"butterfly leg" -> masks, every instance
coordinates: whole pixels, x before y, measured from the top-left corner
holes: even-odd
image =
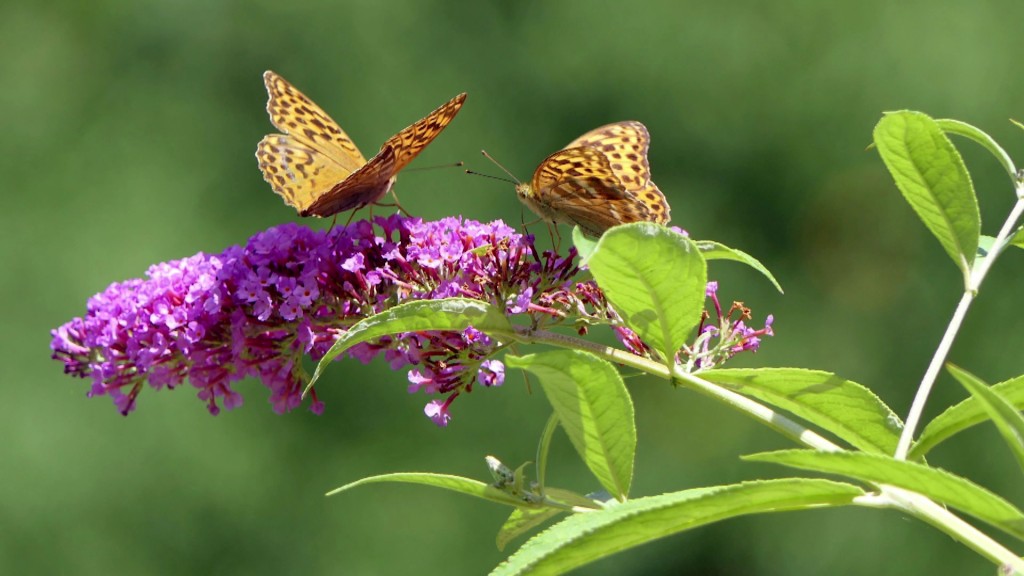
[[[412,215],[405,209],[401,205],[399,201],[395,192],[394,187],[390,191],[392,196],[394,199],[394,203],[383,203],[377,202],[376,205],[384,207],[394,207],[396,208],[407,217],[412,217]]]
[[[531,382],[529,378],[529,373],[525,370],[519,371],[522,373],[526,389],[528,395],[532,395],[532,389]]]
[[[346,229],[349,225],[350,225],[359,209],[359,208],[356,209],[351,211],[348,219],[345,224]],[[372,207],[371,205],[371,210],[370,219],[372,222]],[[335,217],[336,219],[336,214]]]
[[[544,218],[537,218],[527,223],[523,217],[523,212],[521,212],[521,225],[523,229],[525,234],[529,234],[528,226],[541,222]]]
[[[528,226],[536,224],[542,221],[544,219],[540,218],[537,218],[528,222],[525,222],[521,217],[521,224],[524,230],[528,230],[527,229]]]

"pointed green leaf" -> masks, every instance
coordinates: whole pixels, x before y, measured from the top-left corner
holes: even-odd
[[[786,450],[744,456],[746,460],[775,463],[800,469],[843,475],[871,483],[891,485],[924,495],[940,503],[959,509],[1019,538],[1024,538],[1024,515],[1008,501],[968,480],[943,470],[912,462],[897,460],[887,456],[857,452],[829,452],[809,450]]]
[[[428,473],[393,473],[364,478],[337,488],[327,493],[326,496],[332,496],[359,486],[374,483],[382,483],[386,482],[418,484],[436,487],[498,503],[517,507],[525,505],[523,501],[490,485],[473,479],[451,475]]]
[[[1006,152],[991,136],[979,129],[969,124],[960,121],[949,119],[936,119],[936,123],[946,134],[955,134],[972,140],[990,152],[1003,166],[1012,180],[1016,181],[1017,170],[1011,158]]]
[[[530,540],[492,572],[492,576],[502,576],[528,574],[532,576],[561,574],[613,554],[696,527],[727,519],[750,514],[846,505],[862,494],[862,490],[850,484],[814,479],[779,479],[692,490],[635,499],[596,512],[575,514],[553,526]]]
[[[976,269],[982,266],[985,261],[986,260],[996,255],[991,251],[995,245],[996,238],[988,235],[981,235],[979,238],[979,245],[975,256],[973,265]]]
[[[635,223],[612,228],[602,236],[588,261],[592,274],[608,299],[627,325],[670,363],[699,321],[704,305],[707,277],[705,261],[691,240],[662,226],[650,223]]]
[[[1020,248],[1024,248],[1024,226],[1021,226],[1011,238],[1010,243],[1012,245]]]
[[[509,542],[556,516],[566,511],[555,508],[542,508],[538,509],[518,508],[513,511],[499,530],[496,539],[497,549],[503,551]]]
[[[544,491],[544,496],[547,501],[552,501],[567,506],[588,509],[599,509],[603,507],[602,504],[588,497],[569,490],[553,487],[547,487]]]
[[[909,453],[909,459],[916,460],[923,456],[937,445],[952,436],[966,429],[988,420],[988,414],[977,398],[971,397],[947,409],[928,424],[922,432],[918,440],[912,447]],[[1017,410],[1024,410],[1024,375],[991,386],[992,390]]]
[[[547,463],[551,442],[559,423],[557,413],[552,413],[547,422],[538,445],[537,458],[537,481],[543,490],[546,484],[546,477]]]
[[[746,264],[762,274],[771,282],[780,293],[784,293],[779,283],[767,268],[754,257],[740,250],[731,248],[715,241],[695,241],[698,248],[700,250],[706,261],[719,259],[736,261]]]
[[[632,401],[620,375],[613,365],[587,352],[571,350],[556,350],[521,357],[505,356],[507,366],[529,371],[537,376],[573,446],[603,487],[620,500],[626,499],[631,483],[636,442],[636,433]]]
[[[828,372],[789,368],[762,368],[758,369],[718,369],[701,372],[697,375],[706,380],[726,387],[738,393],[752,397],[791,413],[833,434],[855,447],[869,452],[892,453],[896,447],[902,425],[895,413],[867,388]]]
[[[1020,466],[1024,470],[1024,418],[1016,408],[985,383],[974,375],[952,364],[947,364],[947,368],[950,372],[979,402],[995,424]]]
[[[884,162],[906,200],[966,276],[977,248],[980,231],[980,218],[978,204],[969,175],[958,152],[935,121],[921,112],[900,111],[885,115],[874,130],[874,141]]]
[[[499,550],[503,550],[510,541],[527,532],[551,518],[560,514],[568,513],[568,509],[556,506],[550,506],[542,508],[527,508],[521,507],[514,510],[501,528],[496,538],[496,543]],[[576,506],[580,508],[596,510],[602,508],[596,502],[572,491],[550,487],[546,492],[545,497],[547,501],[555,501],[568,506]],[[541,506],[547,503],[542,501]]]
[[[481,301],[464,298],[448,298],[450,299],[409,301],[358,322],[342,335],[319,362],[306,390],[310,389],[333,359],[353,346],[385,335],[417,331],[461,331],[471,326],[492,336],[512,338],[514,333],[512,326],[499,308]]]
[[[590,256],[597,247],[597,239],[588,236],[577,226],[573,227],[573,242],[579,254],[581,265],[586,265]]]

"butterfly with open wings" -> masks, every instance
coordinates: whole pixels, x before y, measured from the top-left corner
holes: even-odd
[[[422,151],[455,117],[466,98],[466,93],[460,94],[386,141],[375,156],[367,161],[354,143],[336,122],[306,96],[276,73],[268,71],[264,73],[264,81],[269,96],[267,110],[272,124],[284,133],[266,135],[258,145],[256,156],[264,178],[278,194],[302,216],[326,217],[378,203],[392,189],[398,172]]]

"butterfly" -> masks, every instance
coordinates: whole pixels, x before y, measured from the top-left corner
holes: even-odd
[[[422,151],[455,117],[466,99],[466,93],[460,94],[387,140],[368,162],[353,142],[334,120],[307,97],[282,77],[271,71],[265,71],[264,81],[268,94],[267,112],[273,125],[285,134],[268,134],[258,144],[256,156],[264,178],[285,202],[297,209],[300,216],[326,217],[379,202],[393,187],[398,172]]]
[[[541,218],[549,222],[577,225],[588,235],[599,236],[610,227],[620,224],[645,221],[666,224],[670,217],[670,208],[664,195],[652,181],[647,156],[649,145],[649,132],[641,122],[625,121],[607,125],[587,132],[541,162],[530,182],[517,183],[515,190],[520,200]]]

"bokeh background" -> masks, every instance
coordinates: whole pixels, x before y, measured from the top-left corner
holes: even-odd
[[[84,312],[86,299],[112,282],[140,276],[150,264],[241,243],[257,231],[298,217],[262,182],[253,154],[256,142],[269,131],[261,73],[272,68],[301,88],[340,122],[365,152],[461,90],[471,95],[460,116],[414,165],[464,160],[480,171],[495,172],[477,153],[484,147],[525,180],[542,158],[589,128],[616,120],[641,119],[652,132],[652,174],[673,205],[674,222],[701,239],[715,239],[758,256],[785,285],[784,297],[749,268],[714,262],[723,300],[747,302],[758,319],[774,312],[777,335],[739,366],[801,366],[830,370],[871,387],[902,416],[959,295],[959,274],[902,200],[875,153],[866,148],[882,111],[909,108],[968,121],[992,133],[1020,161],[1024,136],[1007,118],[1024,118],[1024,74],[1020,74],[1024,5],[1018,1],[702,2],[671,0],[629,3],[589,0],[460,3],[419,0],[340,2],[73,1],[44,3],[14,0],[0,6],[3,204],[2,347],[0,574],[479,574],[505,557],[493,544],[506,509],[427,488],[379,484],[327,500],[322,493],[361,476],[419,469],[485,477],[484,454],[515,464],[531,459],[549,409],[511,373],[505,386],[459,399],[451,427],[440,430],[421,414],[427,397],[405,393],[405,374],[349,361],[334,365],[319,389],[328,411],[274,415],[258,382],[240,383],[246,405],[212,418],[190,388],[142,395],[137,412],[121,418],[107,398],[86,399],[87,382],[66,377],[48,355],[49,330]],[[669,538],[586,567],[587,574],[990,574],[993,568],[950,538],[892,512],[842,509],[736,519]],[[702,397],[642,378],[632,378],[640,439],[634,493],[638,495],[787,474],[787,470],[738,461],[739,454],[791,446],[774,433]],[[1020,374],[1024,324],[1018,311],[1022,258],[1012,253],[991,275],[951,356],[992,383]],[[398,185],[405,207],[425,219],[453,215],[520,222],[521,209],[510,186],[446,170],[404,174]],[[1021,503],[1024,482],[992,430],[984,426],[942,446],[931,459]],[[994,235],[1014,197],[995,160],[960,141],[981,198],[985,231]],[[550,483],[584,491],[596,488],[566,443],[556,443]],[[930,416],[966,394],[945,375],[928,407]]]

